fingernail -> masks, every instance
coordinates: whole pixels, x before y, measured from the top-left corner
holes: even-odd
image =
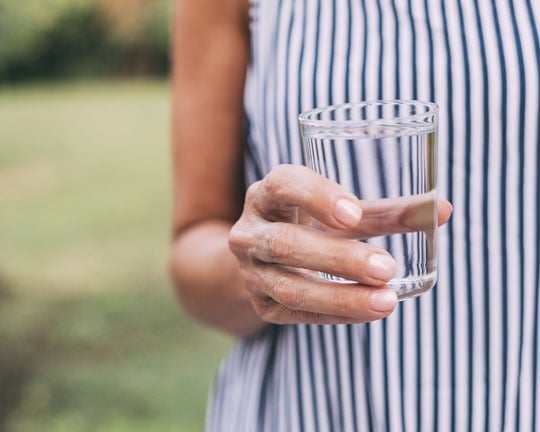
[[[359,207],[351,201],[346,199],[340,199],[337,203],[335,208],[334,213],[335,218],[343,224],[347,226],[352,226],[356,224],[360,221],[362,215],[362,211],[360,207]]]
[[[394,260],[391,256],[384,254],[380,253],[372,254],[368,260],[366,268],[366,273],[371,277],[376,279],[387,280],[391,279],[395,275],[396,269],[396,264]]]
[[[373,292],[370,297],[370,305],[372,310],[380,312],[387,312],[392,310],[395,308],[397,301],[397,295],[395,292],[388,289],[384,289]]]

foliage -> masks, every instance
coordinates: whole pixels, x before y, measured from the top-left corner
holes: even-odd
[[[124,75],[163,74],[168,70],[168,48],[170,12],[170,2],[166,0],[47,0],[0,0],[0,82],[78,75],[101,75],[120,74]]]

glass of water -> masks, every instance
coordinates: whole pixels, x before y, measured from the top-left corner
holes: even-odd
[[[436,137],[438,122],[438,108],[436,104],[427,102],[399,100],[384,101],[370,101],[331,106],[311,110],[298,115],[305,161],[308,167],[333,181],[342,185],[361,199],[364,212],[358,231],[346,234],[352,241],[363,241],[387,250],[397,262],[397,270],[394,278],[387,285],[397,293],[399,299],[414,297],[430,289],[436,282],[437,272],[436,232],[437,228],[437,153]],[[330,274],[321,273],[320,276],[328,280],[346,283],[352,282]],[[318,224],[317,229],[328,229]]]

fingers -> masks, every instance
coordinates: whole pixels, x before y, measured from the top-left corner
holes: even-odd
[[[239,260],[243,281],[252,295],[252,302],[259,315],[267,321],[278,323],[339,323],[364,322],[382,318],[393,310],[397,301],[396,294],[384,286],[395,274],[396,265],[392,257],[385,251],[369,244],[350,240],[394,233],[432,230],[435,217],[441,223],[446,223],[453,209],[448,202],[436,199],[435,193],[405,197],[367,201],[361,201],[342,187],[305,167],[283,165],[276,168],[262,180],[248,188],[244,212],[229,234],[229,247]],[[341,284],[326,281],[309,275],[309,271],[327,273],[358,282]],[[317,221],[315,226],[307,226],[306,221]]]
[[[254,184],[248,189],[246,203],[261,218],[272,222],[279,221],[298,222],[300,211],[305,219],[314,218],[318,227],[335,235],[348,238],[365,238],[394,233],[428,230],[432,229],[434,218],[438,219],[438,226],[447,223],[453,208],[447,201],[436,198],[435,192],[394,198],[361,201],[343,187],[329,180],[306,167],[293,165],[279,165],[261,181]]]
[[[247,192],[246,201],[262,218],[271,221],[294,221],[299,209],[315,218],[327,226],[339,229],[350,227],[358,223],[363,215],[359,200],[344,188],[309,169],[303,166],[281,165],[274,169],[263,180],[252,185]]]
[[[300,268],[328,273],[365,284],[375,286],[384,284],[393,277],[396,271],[396,264],[393,258],[385,251],[372,245],[354,240],[342,239],[324,234],[304,226],[278,222],[256,226],[251,229],[249,235],[252,235],[250,253],[251,257],[266,263],[275,263],[291,267]]]
[[[259,315],[266,321],[283,324],[288,323],[315,323],[319,324],[330,323],[367,322],[385,317],[394,309],[397,303],[397,295],[388,288],[377,288],[367,287],[357,284],[339,284],[326,282],[279,266],[272,266],[271,271],[265,270],[260,272],[257,284],[266,287],[266,295],[255,295],[252,302]]]

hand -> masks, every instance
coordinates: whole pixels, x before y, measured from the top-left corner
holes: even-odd
[[[277,167],[262,180],[251,185],[246,194],[244,212],[229,234],[229,247],[239,260],[241,274],[247,290],[251,293],[252,303],[257,313],[266,321],[276,323],[305,323],[330,324],[367,322],[385,317],[396,307],[397,295],[385,286],[395,273],[396,265],[392,257],[385,251],[366,243],[349,241],[346,237],[381,235],[381,226],[391,227],[392,232],[418,231],[410,219],[410,205],[395,200],[385,203],[367,202],[363,211],[363,203],[341,186],[302,166],[282,165]],[[329,282],[314,276],[317,272],[324,272],[359,282],[345,284]],[[438,204],[439,223],[446,223],[451,213],[451,204],[441,200]],[[327,227],[333,234],[300,223],[312,218]],[[386,217],[384,224],[374,222],[382,216]]]

